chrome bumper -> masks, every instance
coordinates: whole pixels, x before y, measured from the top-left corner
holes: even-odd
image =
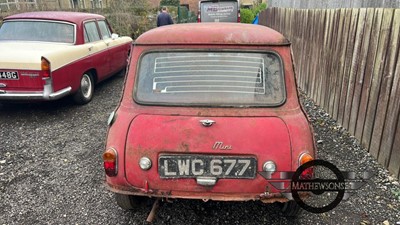
[[[9,91],[1,90],[0,88],[0,100],[54,100],[59,99],[67,95],[71,92],[72,88],[70,87],[65,88],[56,92],[52,92],[45,86],[44,91],[33,91],[29,92],[17,91]]]

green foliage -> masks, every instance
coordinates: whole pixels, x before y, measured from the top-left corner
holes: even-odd
[[[258,5],[253,11],[255,14],[256,15],[258,14],[267,8],[267,4],[266,3],[262,3]]]
[[[256,5],[250,9],[246,8],[242,8],[240,9],[241,19],[241,23],[252,23],[257,14],[258,14],[264,10],[266,9],[267,5],[266,3],[262,3],[258,5]]]
[[[245,8],[240,10],[241,23],[252,23],[253,19],[254,21],[255,16],[251,9],[247,9]]]
[[[155,16],[153,16],[153,10],[147,1],[148,0],[121,0],[117,1],[112,1],[109,8],[106,8],[97,13],[105,15],[113,28],[115,33],[118,33],[119,35],[130,36],[136,38],[141,34],[150,29],[155,27]]]
[[[180,0],[161,0],[160,2],[160,6],[179,6],[180,4]]]

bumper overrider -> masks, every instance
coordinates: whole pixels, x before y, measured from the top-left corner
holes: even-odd
[[[72,88],[71,87],[67,87],[58,91],[54,92],[53,93],[53,88],[51,84],[45,84],[44,87],[43,91],[12,91],[4,90],[0,89],[0,100],[54,100],[59,99],[71,93]]]

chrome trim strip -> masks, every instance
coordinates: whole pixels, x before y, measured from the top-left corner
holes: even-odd
[[[0,90],[0,100],[54,100],[59,99],[65,96],[70,93],[72,89],[71,87],[68,87],[53,93],[46,93],[46,91],[38,91],[26,92],[10,91]]]
[[[61,89],[61,90],[50,94],[49,97],[49,98],[53,100],[61,98],[65,96],[70,93],[72,89],[71,87],[66,87],[68,88]]]

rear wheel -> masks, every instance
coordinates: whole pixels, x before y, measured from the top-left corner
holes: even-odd
[[[122,209],[129,210],[135,209],[141,207],[144,203],[146,199],[145,198],[147,197],[139,196],[126,195],[115,193],[115,198],[117,203]]]
[[[297,216],[300,211],[300,207],[301,208],[294,200],[290,200],[290,201],[283,203],[278,203],[282,213],[286,216],[291,217]]]
[[[74,95],[73,98],[75,102],[76,103],[81,105],[86,104],[92,100],[93,96],[94,88],[94,84],[92,75],[89,73],[87,72],[83,74],[80,82],[80,86],[78,90]]]

